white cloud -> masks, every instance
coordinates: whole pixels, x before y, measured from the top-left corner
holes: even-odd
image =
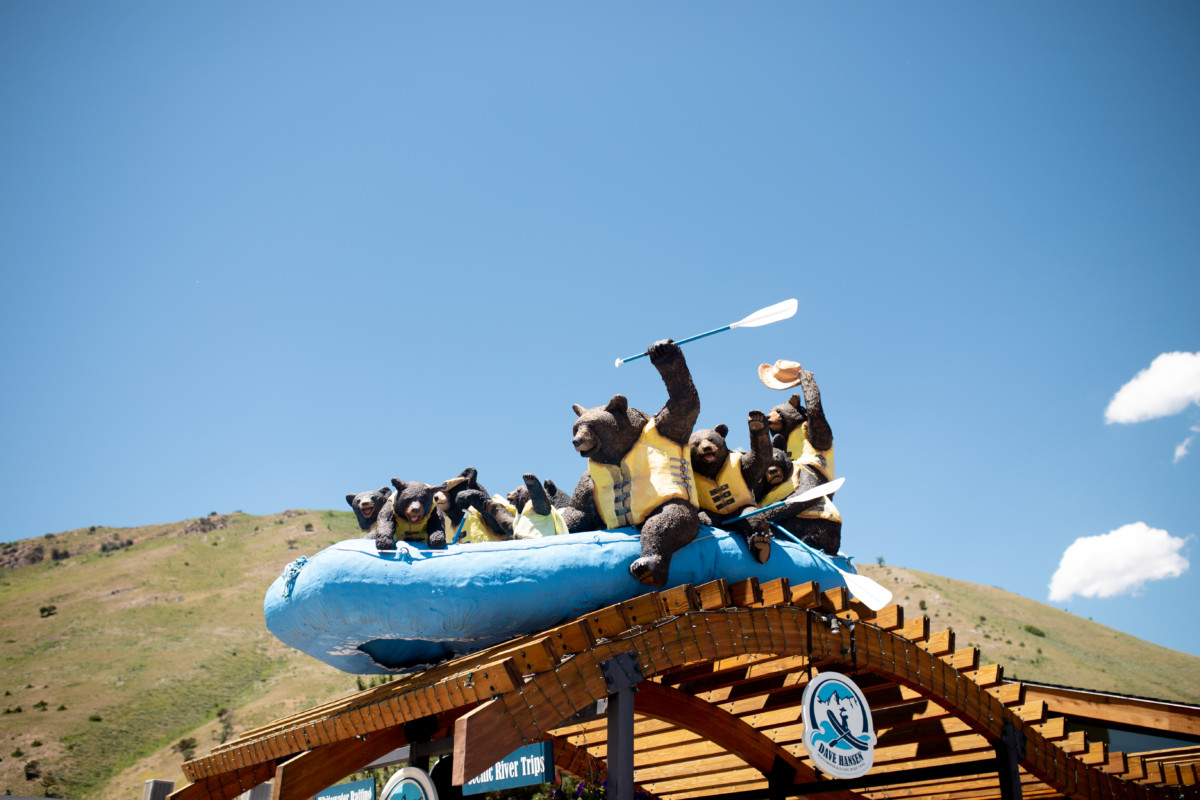
[[[1189,561],[1181,552],[1187,540],[1171,536],[1167,531],[1151,528],[1142,522],[1136,522],[1102,535],[1078,538],[1065,551],[1049,586],[1049,599],[1053,602],[1065,602],[1074,596],[1103,598],[1135,593],[1148,581],[1181,576],[1189,567]]]
[[[1173,463],[1179,463],[1188,454],[1191,443],[1195,437],[1193,436],[1189,436],[1175,448]]]
[[[1148,368],[1141,371],[1132,379],[1119,389],[1108,405],[1105,414],[1106,423],[1135,423],[1178,414],[1192,404],[1200,404],[1200,353],[1171,352],[1158,355]]]

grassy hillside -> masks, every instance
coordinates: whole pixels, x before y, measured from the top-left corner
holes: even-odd
[[[859,566],[859,571],[874,578],[893,592],[895,602],[904,607],[909,619],[923,613],[930,617],[931,630],[954,630],[957,647],[977,646],[983,662],[1003,664],[1005,677],[1190,703],[1200,703],[1200,658],[1156,645],[1091,621],[995,587],[985,587],[917,571],[887,566]]]
[[[253,517],[239,513],[134,529],[84,529],[0,547],[0,653],[2,658],[0,736],[0,790],[22,795],[128,800],[140,796],[143,781],[161,777],[181,783],[179,743],[194,739],[197,754],[244,730],[356,690],[358,680],[278,643],[263,626],[262,597],[268,585],[292,559],[358,534],[351,512],[289,511],[270,517]],[[1200,703],[1200,659],[1152,645],[1008,592],[890,566],[860,568],[891,589],[910,617],[919,615],[922,600],[934,629],[954,628],[959,646],[978,645],[985,661],[1001,662],[1011,677]],[[1153,675],[1136,668],[1145,663],[1157,664]]]
[[[350,512],[289,512],[273,517],[252,517],[238,513],[175,524],[123,530],[86,529],[0,547],[0,557],[16,558],[42,545],[44,561],[0,572],[0,639],[3,643],[3,714],[0,718],[0,791],[36,796],[47,792],[67,797],[136,798],[145,779],[157,777],[181,781],[180,754],[169,749],[183,738],[195,738],[201,754],[225,736],[355,689],[354,679],[278,643],[263,626],[262,599],[267,586],[292,559],[358,533]],[[152,775],[136,766],[152,755]]]

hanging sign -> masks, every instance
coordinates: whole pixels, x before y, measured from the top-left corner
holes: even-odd
[[[866,774],[871,769],[876,739],[869,707],[861,691],[849,678],[838,673],[818,673],[808,684],[802,697],[803,744],[815,765],[825,772],[837,778],[855,778]]]
[[[366,779],[357,781],[336,785],[321,791],[314,796],[314,800],[375,800],[375,783],[373,779]]]
[[[518,749],[475,778],[462,785],[463,796],[522,786],[552,782],[554,774],[554,764],[551,742],[539,742]]]

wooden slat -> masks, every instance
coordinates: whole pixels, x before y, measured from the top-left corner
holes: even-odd
[[[748,607],[761,604],[762,596],[757,578],[751,577],[729,585],[730,597],[733,606]]]
[[[599,640],[612,638],[630,628],[630,623],[625,614],[624,604],[618,603],[589,613],[585,618],[591,630]]]
[[[585,652],[595,644],[596,638],[585,619],[579,619],[553,628],[546,632],[545,638],[557,658],[562,659],[570,655]]]
[[[955,636],[952,630],[944,630],[933,634],[926,640],[919,643],[920,647],[935,656],[946,656],[954,652]]]
[[[656,621],[668,616],[665,605],[659,593],[651,592],[640,596],[622,604],[625,617],[631,626],[644,626],[652,624]]]
[[[893,631],[903,627],[904,623],[904,617],[903,608],[898,605],[889,605],[875,614],[873,624],[885,630]]]
[[[304,800],[391,751],[408,743],[401,729],[393,729],[359,739],[355,738],[299,754],[281,765],[276,769],[272,788],[272,800]]]
[[[770,581],[760,586],[761,596],[761,604],[765,606],[783,606],[791,603],[791,593],[790,584],[788,578],[784,577]]]
[[[661,592],[660,597],[668,614],[679,615],[699,610],[701,606],[698,593],[692,584],[684,584]]]
[[[821,601],[821,595],[819,584],[814,581],[803,582],[792,586],[792,604],[798,607],[805,608],[815,608]]]
[[[919,642],[923,641],[929,637],[929,619],[925,615],[908,621],[895,632],[912,642]]]
[[[731,607],[732,603],[726,581],[721,578],[696,587],[701,609],[706,610],[714,610]]]

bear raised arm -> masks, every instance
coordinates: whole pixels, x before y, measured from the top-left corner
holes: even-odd
[[[563,512],[572,531],[633,526],[640,530],[642,555],[630,565],[631,575],[650,586],[665,586],[672,554],[695,538],[699,530],[698,501],[688,453],[688,442],[699,414],[700,399],[680,348],[669,339],[652,343],[647,350],[668,391],[668,400],[652,420],[643,412],[629,406],[625,397],[617,394],[604,406],[586,409],[576,403],[572,443],[578,453],[588,460],[588,470],[577,485],[569,510]]]

